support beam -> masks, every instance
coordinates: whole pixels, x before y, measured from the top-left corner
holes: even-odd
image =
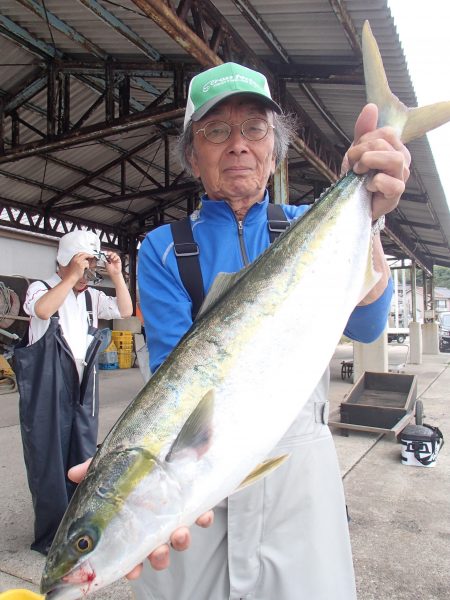
[[[405,236],[400,229],[396,226],[395,219],[391,214],[386,214],[386,227],[383,233],[399,248],[401,249],[404,254],[422,268],[427,274],[432,275],[433,263],[431,259],[419,251],[413,241]]]
[[[52,152],[95,140],[137,129],[146,126],[158,124],[167,121],[180,118],[184,115],[184,109],[173,109],[172,105],[164,105],[166,110],[153,115],[154,111],[143,111],[145,114],[140,113],[129,117],[116,119],[109,127],[103,124],[88,127],[69,134],[53,141],[35,142],[22,145],[20,148],[14,149],[0,157],[0,164],[16,161],[23,158],[46,152]]]
[[[123,163],[127,158],[132,156],[150,145],[160,137],[158,135],[146,140],[118,157],[92,172],[77,182],[73,184],[46,202],[45,205],[46,211],[52,208],[57,204],[66,196],[73,194],[73,192],[79,188],[84,186],[100,175],[106,172],[117,165]],[[92,199],[87,202],[91,203]]]
[[[337,18],[343,27],[345,34],[354,53],[358,58],[362,58],[362,47],[359,36],[343,0],[328,0]]]
[[[122,35],[127,39],[135,46],[146,56],[152,60],[157,61],[161,60],[161,56],[158,51],[136,33],[127,25],[119,19],[112,13],[107,10],[96,0],[77,0],[103,21],[109,25],[113,30]]]
[[[196,182],[183,183],[185,184],[172,185],[166,188],[161,189],[143,190],[134,193],[122,195],[112,195],[105,198],[97,198],[89,201],[72,204],[61,205],[54,210],[52,214],[57,214],[61,211],[73,211],[82,209],[89,207],[101,206],[107,204],[112,204],[122,202],[130,202],[137,199],[150,198],[160,200],[161,196],[170,195],[181,191],[188,193],[198,190],[201,186]]]
[[[39,76],[31,81],[26,82],[19,91],[9,95],[9,99],[5,103],[4,110],[5,116],[9,116],[11,112],[21,107],[43,90],[47,85],[47,75],[39,71]]]
[[[196,59],[199,63],[205,67],[209,67],[221,64],[222,60],[186,25],[166,3],[161,0],[131,0],[137,6],[151,19],[159,26],[187,52]]]
[[[289,63],[290,59],[287,52],[277,38],[273,32],[268,26],[263,19],[250,2],[249,0],[232,0],[233,3],[256,32],[273,53],[274,55],[279,57],[284,63]]]
[[[59,237],[70,231],[79,225],[84,225],[100,234],[100,238],[109,246],[118,248],[122,247],[121,238],[127,232],[119,227],[114,227],[103,224],[95,223],[86,219],[78,219],[70,215],[58,215],[50,221],[46,221],[45,216],[45,210],[41,207],[32,207],[8,198],[0,197],[0,214],[2,217],[0,220],[0,225],[17,229],[45,233]],[[3,215],[4,211],[8,218]]]

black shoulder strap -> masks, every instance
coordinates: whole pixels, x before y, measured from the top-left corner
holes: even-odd
[[[88,289],[85,292],[85,296],[86,308],[88,315],[88,323],[91,327],[92,326],[93,322],[93,320],[92,297]]]
[[[268,224],[270,243],[274,242],[276,238],[290,226],[290,222],[289,222],[281,205],[279,204],[274,204],[269,202],[267,210],[268,218]]]
[[[189,217],[184,218],[171,223],[171,229],[174,242],[174,252],[176,257],[181,280],[191,299],[192,303],[192,317],[194,320],[204,299],[204,287],[199,258],[199,248],[193,237],[191,223]]]
[[[177,261],[180,277],[192,301],[192,317],[195,318],[204,299],[204,289],[199,257],[199,248],[193,237],[190,219],[191,218],[187,217],[171,223],[171,229],[174,242],[174,251]],[[287,218],[281,205],[269,203],[267,210],[268,225],[270,242],[271,244],[284,231],[289,227],[290,223]]]
[[[88,314],[88,324],[92,326],[93,320],[92,298],[89,290],[87,290],[85,292],[86,309]],[[45,285],[48,290],[52,289],[50,285],[47,282],[43,281],[41,282]],[[59,317],[59,313],[60,312],[56,311],[53,316],[55,317]]]

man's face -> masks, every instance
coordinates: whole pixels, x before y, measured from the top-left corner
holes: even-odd
[[[267,120],[273,126],[273,113],[251,95],[239,95],[226,100],[212,109],[199,121],[193,123],[193,152],[191,163],[194,175],[201,179],[209,199],[223,199],[233,203],[244,203],[249,206],[262,199],[269,177],[275,170],[274,147],[274,130],[270,126],[266,136],[260,141],[250,141],[243,136],[240,129],[240,124],[247,119],[259,117]],[[217,144],[207,141],[202,132],[195,134],[212,121],[221,121],[239,126],[233,126],[230,137],[224,142]]]
[[[88,286],[89,280],[85,276],[85,271],[83,276],[77,281],[73,287],[73,291],[79,292],[83,291]],[[86,260],[88,264],[88,268],[93,271],[95,271],[97,267],[98,261],[96,257],[85,257],[84,260]],[[64,277],[65,274],[70,271],[72,262],[75,259],[71,259],[73,260],[66,266],[59,266],[58,271],[61,277]]]
[[[88,284],[91,280],[87,278],[86,277],[86,270],[82,278],[77,282],[75,286],[74,286],[77,291],[82,291]],[[89,266],[89,270],[93,272],[97,269],[98,261],[96,257],[89,257],[87,259]]]

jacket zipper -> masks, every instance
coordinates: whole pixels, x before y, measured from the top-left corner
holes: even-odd
[[[227,205],[236,220],[238,229],[238,237],[241,254],[242,259],[244,266],[248,266],[250,263],[245,247],[243,235],[244,233],[244,221],[247,215],[245,215],[243,220],[238,220],[234,212],[228,202]],[[254,207],[251,205],[250,210]]]
[[[238,220],[240,221],[237,221],[238,227],[238,236],[241,253],[244,265],[245,266],[249,265],[250,263],[246,252],[243,235],[244,230],[243,227],[243,221]]]

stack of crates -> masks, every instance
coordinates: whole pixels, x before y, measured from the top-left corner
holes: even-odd
[[[112,339],[117,349],[118,359],[118,364],[120,369],[128,368],[132,368],[133,356],[133,335],[131,331],[112,330]]]

